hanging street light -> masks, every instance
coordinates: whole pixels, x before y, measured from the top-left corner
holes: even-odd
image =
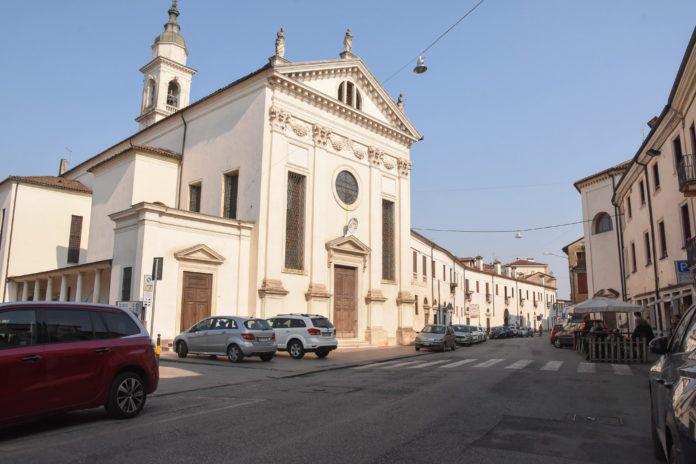
[[[422,56],[418,57],[417,65],[414,67],[413,72],[417,74],[421,74],[428,70],[427,69],[427,68],[424,64],[424,60]]]

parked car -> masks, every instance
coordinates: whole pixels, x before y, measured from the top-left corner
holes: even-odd
[[[555,343],[555,338],[558,332],[563,329],[563,324],[554,324],[551,331],[550,339],[550,343],[553,344]]]
[[[505,331],[504,327],[500,326],[497,326],[490,329],[490,338],[492,339],[501,338],[505,338]]]
[[[454,329],[450,326],[435,324],[427,325],[419,332],[417,334],[415,342],[415,350],[418,351],[422,348],[434,348],[444,352],[449,347],[453,352],[456,348],[456,339]]]
[[[155,391],[158,385],[159,373],[154,347],[146,330],[132,312],[114,306],[78,303],[30,301],[0,304],[0,380],[0,422],[11,422],[73,410],[91,408],[103,405],[110,416],[118,419],[131,418],[139,414],[145,404],[147,395]]]
[[[694,423],[696,415],[696,305],[690,307],[681,319],[671,339],[665,337],[652,339],[649,350],[662,356],[651,368],[649,375],[649,385],[651,405],[651,428],[654,454],[659,459],[665,459],[670,463],[686,464],[696,462],[696,436],[694,432]]]
[[[565,346],[573,346],[574,338],[576,333],[587,333],[595,326],[602,326],[606,331],[607,327],[605,322],[601,320],[579,319],[568,321],[557,333],[554,340],[554,345],[558,348]]]
[[[228,357],[229,361],[237,363],[242,361],[246,356],[258,356],[264,361],[270,361],[274,356],[277,350],[276,336],[273,330],[266,320],[254,318],[231,316],[214,316],[203,319],[185,331],[175,337],[173,344],[175,350],[180,358],[184,358],[189,354],[220,355]]]
[[[533,330],[529,327],[521,327],[519,330],[519,336],[522,337],[532,337],[534,334]]]
[[[473,340],[475,344],[476,343],[485,342],[487,337],[485,331],[480,327],[474,326],[470,326]]]
[[[519,330],[517,326],[506,326],[508,331],[509,331],[511,337],[518,337],[519,335]]]
[[[318,358],[325,358],[331,351],[336,349],[338,345],[336,330],[331,322],[325,316],[305,314],[282,314],[268,320],[271,324],[276,333],[279,351],[287,351],[293,359],[301,359],[306,352],[314,352]]]
[[[474,342],[474,335],[470,326],[464,325],[452,325],[455,335],[456,344],[460,345],[471,346]]]

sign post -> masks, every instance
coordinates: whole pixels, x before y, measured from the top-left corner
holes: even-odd
[[[688,265],[688,261],[684,260],[675,261],[675,270],[676,274],[677,284],[694,284],[694,277],[689,269]]]
[[[153,259],[152,282],[152,291],[151,310],[150,333],[152,339],[154,328],[155,306],[157,281],[162,279],[162,275],[163,257],[156,257]]]

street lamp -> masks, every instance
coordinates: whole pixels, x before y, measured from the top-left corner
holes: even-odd
[[[569,259],[568,258],[567,256],[560,255],[552,252],[546,251],[544,251],[543,254],[546,255],[550,255],[558,257],[565,259]]]

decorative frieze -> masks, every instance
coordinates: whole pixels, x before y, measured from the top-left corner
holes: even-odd
[[[383,152],[374,146],[370,146],[368,149],[368,158],[371,165],[378,168],[381,164],[383,155]]]
[[[269,110],[269,117],[272,127],[278,130],[283,131],[285,130],[288,124],[291,117],[290,113],[275,106],[271,106]]]
[[[382,158],[382,162],[384,166],[387,170],[391,170],[394,169],[395,165],[395,159],[389,155],[383,154]]]
[[[297,136],[301,138],[306,137],[309,133],[310,129],[308,125],[294,117],[290,117],[290,126],[292,130]]]
[[[348,144],[355,157],[360,160],[364,159],[367,153],[365,149],[359,145],[358,145],[354,143],[350,140],[348,140]]]
[[[347,140],[344,138],[340,136],[335,135],[331,135],[329,139],[333,148],[336,152],[340,152],[341,151],[345,148],[347,144]]]
[[[410,172],[412,163],[409,161],[401,159],[398,159],[397,162],[398,164],[399,174],[404,177],[408,177],[409,173]]]
[[[318,124],[313,124],[313,138],[316,145],[320,146],[325,147],[329,141],[331,134],[331,129],[322,126]]]

